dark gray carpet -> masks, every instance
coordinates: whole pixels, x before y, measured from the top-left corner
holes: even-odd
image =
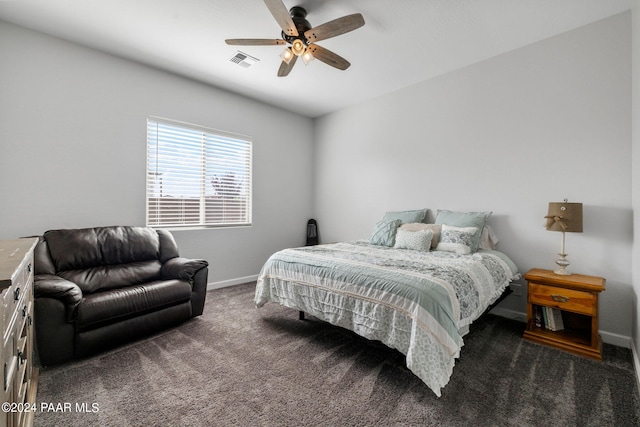
[[[36,412],[35,426],[342,426],[553,426],[632,426],[640,424],[640,402],[629,350],[606,345],[602,364],[521,340],[524,324],[495,316],[486,316],[473,325],[451,379],[439,399],[404,366],[404,356],[383,345],[365,340],[347,331],[316,320],[298,321],[298,312],[271,304],[257,310],[252,303],[255,282],[208,292],[205,314],[179,327],[92,358],[41,370],[37,403],[70,404],[70,412]],[[97,412],[77,412],[82,408],[97,409]]]

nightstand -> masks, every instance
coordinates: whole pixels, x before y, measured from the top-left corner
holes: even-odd
[[[555,274],[552,270],[532,269],[524,275],[528,285],[527,312],[527,325],[523,337],[528,340],[564,350],[582,356],[602,361],[602,344],[598,327],[598,300],[600,292],[604,291],[606,279],[599,277],[576,274],[565,276]],[[543,323],[538,325],[535,316],[543,311],[546,307],[556,308],[560,310],[563,326],[562,330],[551,330]]]

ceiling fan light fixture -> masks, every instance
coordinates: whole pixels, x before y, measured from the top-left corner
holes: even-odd
[[[305,65],[307,65],[315,59],[314,57],[309,50],[307,50],[302,54],[302,58]]]
[[[306,48],[305,44],[302,40],[298,39],[295,39],[292,43],[291,49],[293,53],[297,56],[300,56],[305,52]]]
[[[280,55],[281,59],[286,63],[289,64],[291,61],[294,55],[294,54],[291,49],[291,48],[288,47],[284,49]]]

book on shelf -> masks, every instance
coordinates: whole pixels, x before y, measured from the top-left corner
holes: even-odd
[[[547,328],[552,331],[555,331],[555,327],[552,309],[551,307],[547,307],[545,306],[544,308],[546,312],[547,317]]]
[[[553,316],[554,321],[555,331],[559,331],[564,330],[564,327],[562,315],[562,311],[558,308],[554,307],[552,310]]]
[[[564,326],[562,316],[562,312],[559,308],[553,307],[541,306],[535,305],[533,314],[534,316],[534,323],[536,327],[553,331],[560,331],[564,329]]]
[[[564,329],[563,321],[562,317],[562,313],[560,309],[555,307],[544,307],[547,314],[548,323],[547,326],[549,330],[554,331],[560,331]]]
[[[540,328],[544,328],[543,322],[543,318],[542,309],[541,307],[536,305],[536,306],[532,307],[534,308],[534,318],[535,326]]]

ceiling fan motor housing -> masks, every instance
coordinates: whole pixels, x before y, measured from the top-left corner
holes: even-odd
[[[298,39],[302,41],[305,45],[305,46],[309,44],[308,40],[305,38],[304,33],[312,28],[310,24],[306,19],[307,11],[303,7],[297,6],[293,6],[289,11],[292,19],[295,25],[298,32],[298,36],[293,36],[287,35],[283,30],[281,33],[283,39],[292,44],[294,40]]]

